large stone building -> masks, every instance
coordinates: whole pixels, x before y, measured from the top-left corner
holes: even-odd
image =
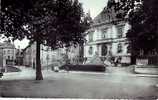
[[[130,63],[130,52],[129,43],[126,37],[126,33],[130,27],[130,25],[125,21],[121,20],[117,18],[116,19],[116,15],[113,9],[110,10],[110,11],[105,7],[103,11],[96,17],[93,20],[93,22],[90,29],[88,31],[87,29],[86,38],[87,42],[84,45],[84,57],[89,59],[93,57],[96,53],[97,54],[104,60],[108,57],[106,56],[111,56],[115,58],[121,57],[122,58],[121,62],[124,63]]]
[[[68,59],[71,61],[69,62],[73,64],[77,64],[79,63],[80,51],[81,48],[80,47],[76,47],[75,49],[75,47],[63,48],[59,48],[55,50],[51,50],[51,48],[47,46],[41,45],[41,49],[40,51],[41,59],[40,57],[41,63],[41,65],[43,69],[49,67],[50,67],[57,63],[61,63],[62,65],[64,58],[65,57],[63,56],[68,55]],[[23,51],[23,65],[30,67],[31,67],[35,68],[36,64],[36,42],[35,42],[31,44],[26,47]]]
[[[36,42],[30,44],[23,50],[22,55],[23,53],[23,65],[30,67],[31,67],[35,68],[36,64]],[[41,57],[40,60],[41,58],[41,65],[44,66],[52,64],[51,63],[51,59],[56,58],[54,55],[54,53],[52,53],[50,49],[45,46],[41,45],[41,49],[40,53]]]
[[[5,67],[6,69],[6,66],[14,66],[15,65],[16,53],[16,49],[14,45],[14,44],[11,43],[7,41],[3,42],[5,43],[0,43],[0,67]]]

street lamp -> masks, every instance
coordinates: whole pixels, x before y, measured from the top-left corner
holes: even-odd
[[[4,48],[2,46],[1,50],[2,48],[2,72],[5,72],[5,69],[4,66],[5,68],[4,63]]]
[[[2,66],[0,66],[0,79],[3,75],[3,49],[2,51]],[[2,49],[2,48],[1,47],[1,49]]]
[[[4,68],[4,54],[3,53],[4,53],[3,49],[5,48],[2,47],[2,68]]]
[[[1,48],[2,50],[2,69],[3,67],[3,48]]]
[[[47,57],[46,55],[47,65],[47,69],[48,71],[48,67],[49,55],[49,46],[46,51],[47,51]]]

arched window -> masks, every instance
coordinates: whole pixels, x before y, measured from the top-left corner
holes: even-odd
[[[10,56],[8,56],[8,60],[10,60]]]
[[[122,47],[121,43],[119,43],[117,49],[117,53],[121,53],[122,51]]]
[[[101,52],[102,56],[106,56],[107,54],[107,45],[106,44],[102,44],[102,51]]]
[[[89,47],[89,52],[88,50],[90,56],[91,55],[93,54],[93,47],[91,47],[93,46]]]

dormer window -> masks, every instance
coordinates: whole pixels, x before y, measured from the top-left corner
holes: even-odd
[[[107,37],[107,29],[103,29],[102,32],[102,39],[108,38]]]
[[[121,38],[123,35],[123,26],[118,26],[117,28],[118,34],[118,38]]]

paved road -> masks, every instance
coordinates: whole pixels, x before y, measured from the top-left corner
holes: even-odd
[[[130,98],[145,99],[149,100],[153,99],[158,98],[158,89],[154,85],[158,83],[158,78],[148,77],[138,77],[131,73],[130,74],[130,69],[119,69],[114,70],[110,68],[108,72],[106,73],[100,73],[72,72],[66,73],[68,72],[63,72],[57,73],[50,71],[45,70],[43,71],[44,79],[43,81],[36,81],[34,80],[35,76],[35,71],[31,69],[29,69],[23,68],[23,72],[13,73],[8,73],[4,75],[3,79],[0,79],[0,96],[7,97],[43,97],[64,98],[88,98],[92,99],[93,98],[99,99],[120,98]]]

